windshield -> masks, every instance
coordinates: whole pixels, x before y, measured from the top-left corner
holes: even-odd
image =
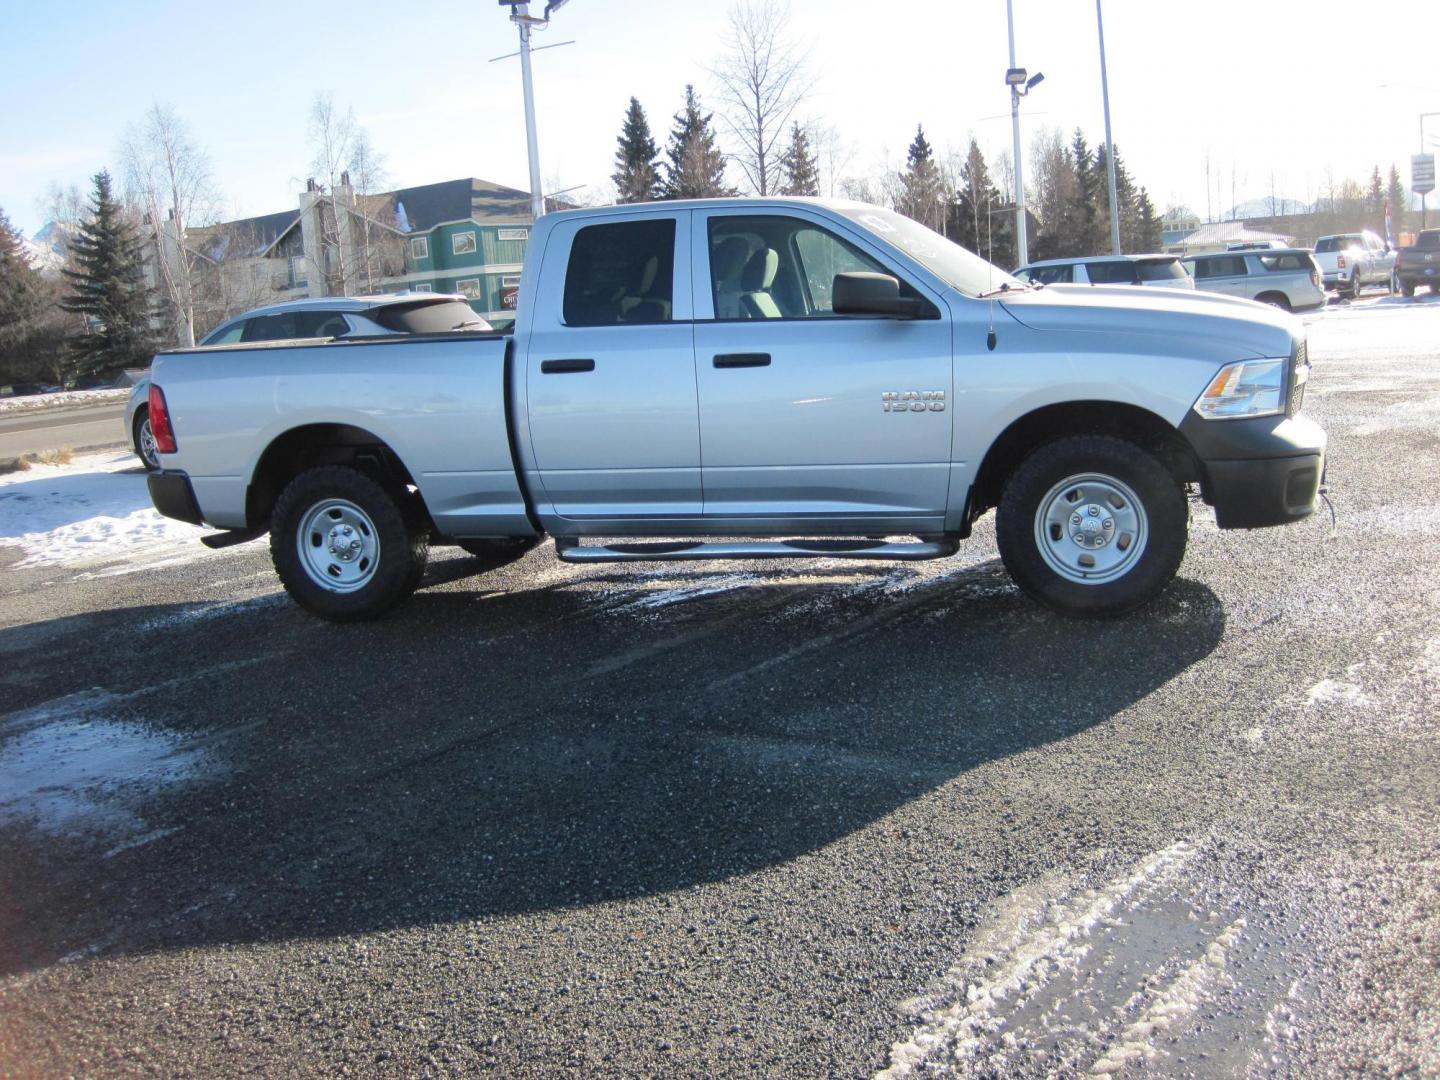
[[[930,229],[893,211],[871,206],[838,208],[840,213],[864,229],[913,258],[961,293],[974,297],[1000,288],[1026,289],[1025,283]]]
[[[1316,243],[1315,252],[1320,253],[1342,251],[1354,246],[1360,246],[1361,238],[1357,235],[1352,236],[1335,236],[1322,238]]]

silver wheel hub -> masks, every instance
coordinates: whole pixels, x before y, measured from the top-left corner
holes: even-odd
[[[296,542],[302,568],[311,581],[332,592],[352,592],[362,588],[372,580],[378,567],[380,543],[374,523],[362,508],[348,500],[327,499],[315,504],[303,515],[296,534]]]
[[[1039,553],[1050,568],[1066,580],[1081,584],[1102,584],[1124,576],[1139,560],[1148,542],[1148,517],[1136,494],[1119,479],[1103,474],[1090,473],[1068,477],[1050,489],[1038,504],[1035,517],[1035,537]]]

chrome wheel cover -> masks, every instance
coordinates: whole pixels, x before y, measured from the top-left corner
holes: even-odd
[[[316,503],[305,513],[297,530],[296,541],[300,564],[311,581],[329,591],[340,593],[354,592],[366,586],[374,577],[378,567],[380,544],[374,523],[360,507],[348,500],[331,498]]]
[[[140,455],[147,465],[152,468],[159,468],[158,449],[149,417],[147,416],[139,425],[138,440],[138,447]]]
[[[1148,541],[1148,518],[1138,497],[1127,485],[1113,477],[1095,472],[1071,476],[1052,487],[1040,501],[1035,516],[1034,530],[1037,547],[1047,566],[1067,581],[1087,585],[1100,585],[1124,576],[1139,562]]]

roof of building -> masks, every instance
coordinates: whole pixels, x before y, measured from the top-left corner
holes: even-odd
[[[413,232],[425,232],[441,223],[468,220],[490,220],[500,223],[529,223],[530,217],[530,193],[473,177],[401,189],[385,193],[385,197],[403,206],[405,219]]]
[[[1251,242],[1267,240],[1280,240],[1288,245],[1294,242],[1294,237],[1276,233],[1249,229],[1243,221],[1227,221],[1204,225],[1183,237],[1183,243],[1186,249],[1240,242]]]

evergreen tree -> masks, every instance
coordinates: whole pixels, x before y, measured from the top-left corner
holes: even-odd
[[[0,385],[35,378],[41,369],[32,354],[37,333],[44,319],[48,303],[46,283],[27,258],[20,235],[12,226],[4,212],[0,208]]]
[[[1067,215],[1066,226],[1063,232],[1064,254],[1068,256],[1086,256],[1102,252],[1101,229],[1102,190],[1108,190],[1108,181],[1104,178],[1103,163],[1097,176],[1097,157],[1090,150],[1081,129],[1077,128],[1071,144],[1071,154],[1077,180],[1077,193]]]
[[[152,308],[143,275],[142,253],[135,230],[112,195],[110,175],[104,170],[92,177],[95,185],[91,219],[82,225],[71,246],[76,268],[62,271],[72,291],[61,303],[65,310],[84,316],[84,329],[73,335],[69,342],[73,360],[72,374],[80,375],[148,365],[152,350],[151,320]]]
[[[703,114],[693,85],[686,84],[684,109],[674,116],[675,125],[670,135],[667,152],[666,177],[662,186],[662,197],[668,199],[721,197],[734,194],[724,183],[725,157],[717,147],[712,122],[713,114]]]
[[[818,166],[818,156],[811,151],[807,132],[796,122],[792,127],[790,142],[781,159],[782,178],[779,193],[783,195],[816,196],[820,194]]]
[[[1002,199],[989,174],[986,162],[976,140],[972,137],[959,176],[959,184],[949,210],[946,234],[962,246],[1002,266],[1012,266],[1011,242],[1008,231],[996,234],[990,212]]]
[[[1368,226],[1383,237],[1384,231],[1384,216],[1385,186],[1377,164],[1373,169],[1365,197],[1365,210]]]
[[[1407,221],[1407,192],[1393,162],[1389,170],[1386,192],[1392,215],[1392,227],[1398,243],[1400,233],[1405,229]]]
[[[906,171],[900,175],[899,212],[940,232],[944,226],[944,182],[939,169],[935,162],[932,149],[923,133],[923,126],[917,124],[917,133],[908,150]]]
[[[636,98],[631,96],[621,133],[617,140],[616,171],[612,176],[617,192],[617,203],[627,203],[649,201],[659,197],[661,187],[658,164],[659,150],[652,137],[644,110]]]
[[[1161,248],[1161,219],[1145,187],[1140,187],[1136,201],[1136,213],[1138,240],[1135,250],[1140,253],[1158,252]]]

